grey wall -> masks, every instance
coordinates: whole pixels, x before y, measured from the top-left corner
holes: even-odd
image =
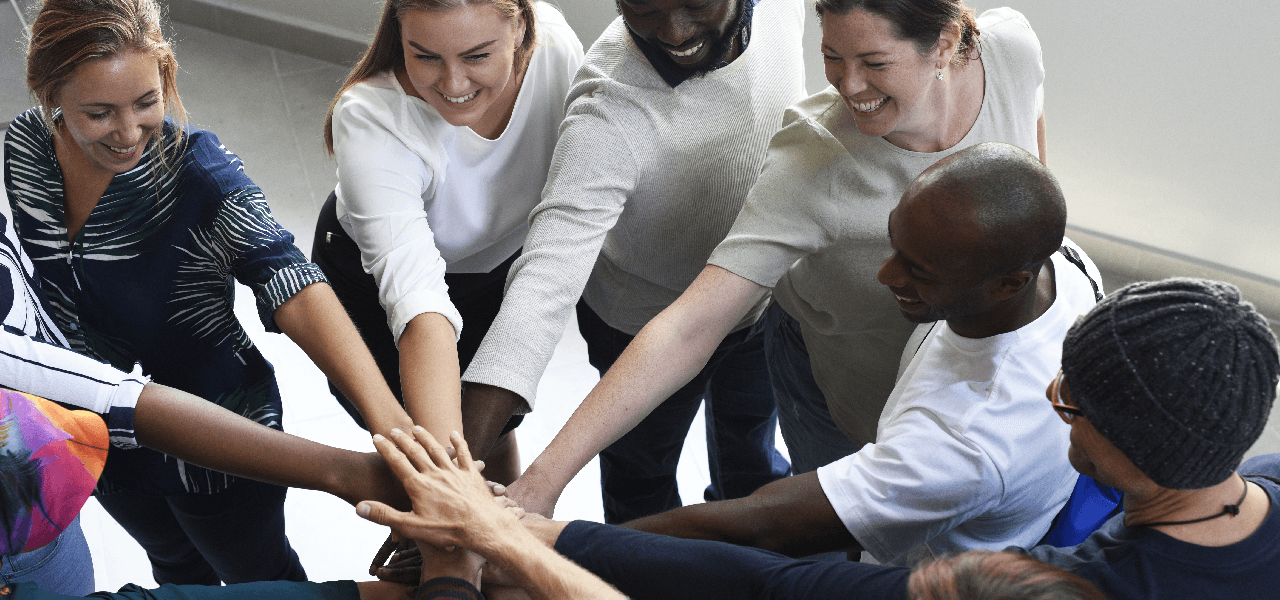
[[[1280,233],[1280,195],[1270,176],[1280,165],[1280,118],[1276,113],[1280,81],[1269,66],[1275,23],[1280,22],[1280,4],[1271,0],[1238,0],[1210,5],[1190,0],[1168,0],[1158,3],[1099,0],[1012,0],[1008,2],[1027,16],[1040,37],[1045,57],[1049,161],[1068,194],[1073,227],[1127,243],[1145,252],[1222,265],[1280,287]],[[353,57],[376,24],[381,0],[169,0],[174,18],[336,61]],[[589,45],[616,15],[612,0],[557,0],[584,44]],[[806,78],[810,92],[824,87],[816,19],[809,15],[805,35]],[[998,6],[1004,2],[981,0],[976,9]],[[1141,258],[1131,258],[1131,271],[1142,272]],[[263,19],[287,25],[264,31]],[[328,32],[322,40],[308,32]]]

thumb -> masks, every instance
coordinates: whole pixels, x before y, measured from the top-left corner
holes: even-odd
[[[361,517],[372,522],[382,525],[390,526],[395,530],[395,525],[401,522],[404,514],[381,502],[375,501],[363,501],[356,505],[356,513]]]

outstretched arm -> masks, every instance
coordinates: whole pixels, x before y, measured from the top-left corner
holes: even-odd
[[[353,504],[373,497],[402,506],[409,505],[402,486],[378,455],[334,448],[269,428],[183,391],[150,382],[143,389],[134,411],[134,424],[137,440],[141,444],[200,466],[239,476],[279,485],[324,491]],[[191,427],[190,423],[199,423],[200,427]]]
[[[413,426],[410,415],[401,407],[384,380],[371,354],[329,285],[316,282],[304,288],[280,305],[274,313],[275,322],[280,329],[302,348],[317,366],[355,405],[372,432],[385,433],[396,427],[405,428]]]
[[[550,516],[560,493],[577,472],[594,456],[634,427],[659,404],[691,379],[702,369],[721,341],[753,306],[767,293],[768,289],[714,265],[708,265],[680,297],[644,327],[594,389],[586,397],[548,447],[506,492],[528,511]]]
[[[794,557],[799,557],[826,552],[862,549],[845,527],[821,488],[816,471],[771,482],[747,497],[686,506],[624,524],[627,528],[682,538],[720,541],[763,549]]]
[[[456,546],[474,551],[502,568],[535,599],[585,599],[620,600],[625,598],[607,584],[556,553],[527,532],[514,515],[498,505],[473,462],[462,435],[454,432],[449,439],[458,452],[456,465],[427,430],[417,427],[412,436],[396,430],[387,438],[375,434],[374,442],[383,457],[400,478],[413,501],[413,513],[402,513],[377,502],[362,502],[356,510],[362,517],[391,527],[403,535],[439,547]]]

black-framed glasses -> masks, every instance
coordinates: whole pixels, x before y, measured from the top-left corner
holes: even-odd
[[[1062,402],[1061,390],[1063,371],[1060,369],[1057,375],[1051,384],[1052,396],[1050,399],[1051,405],[1063,421],[1070,424],[1075,416],[1083,416],[1083,412],[1079,408],[1068,405]]]

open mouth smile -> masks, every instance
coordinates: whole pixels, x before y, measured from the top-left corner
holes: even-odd
[[[886,95],[886,97],[868,101],[863,101],[861,102],[850,99],[849,102],[850,107],[855,111],[861,113],[871,113],[876,111],[883,107],[889,99]]]
[[[464,104],[476,98],[478,94],[479,90],[476,90],[469,94],[459,97],[454,97],[440,92],[441,96],[451,103],[456,104]]]

